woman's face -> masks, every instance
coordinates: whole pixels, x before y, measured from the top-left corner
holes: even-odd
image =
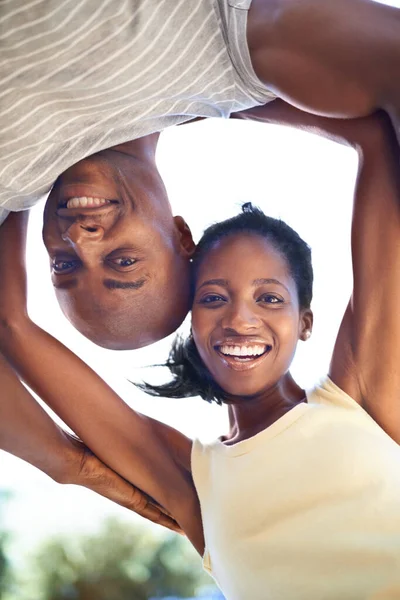
[[[201,265],[198,274],[192,311],[192,332],[200,356],[215,380],[224,391],[235,396],[253,396],[268,390],[278,382],[288,370],[293,358],[298,340],[305,339],[312,326],[312,314],[310,310],[300,310],[296,285],[290,273],[287,261],[272,245],[261,236],[253,234],[234,234],[217,243],[209,253]]]

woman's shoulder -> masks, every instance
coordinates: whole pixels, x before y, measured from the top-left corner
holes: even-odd
[[[307,393],[307,401],[310,407],[321,408],[325,410],[318,411],[314,411],[315,414],[320,411],[322,421],[327,425],[333,426],[334,424],[342,426],[346,423],[356,427],[359,430],[369,431],[375,435],[387,437],[394,441],[375,419],[355,400],[338,386],[329,376],[325,376],[311,389]]]
[[[335,406],[348,409],[363,410],[358,402],[349,395],[338,386],[334,382],[327,374],[319,380],[313,387],[306,391],[307,401],[310,405],[315,404]]]

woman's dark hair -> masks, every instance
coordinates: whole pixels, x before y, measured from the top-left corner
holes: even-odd
[[[251,203],[247,203],[242,206],[242,212],[234,217],[212,225],[206,229],[198,244],[193,258],[192,273],[192,296],[193,296],[199,269],[210,250],[222,239],[235,234],[256,234],[269,241],[273,246],[287,261],[289,269],[297,288],[300,308],[305,309],[310,307],[312,296],[313,274],[311,259],[311,249],[292,228],[282,221],[265,215],[259,208],[253,207]],[[173,377],[170,382],[157,386],[146,383],[136,385],[141,389],[152,396],[175,398],[198,396],[210,402],[214,401],[219,404],[229,401],[224,391],[213,379],[200,357],[192,336],[186,339],[178,336],[173,343],[168,359],[165,365],[170,371]]]

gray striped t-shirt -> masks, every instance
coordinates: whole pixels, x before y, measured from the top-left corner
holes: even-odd
[[[73,164],[93,153],[197,117],[228,117],[231,112],[267,102],[273,98],[251,71],[245,37],[245,15],[252,0],[0,0],[0,224],[9,212],[29,208],[48,193],[57,176]]]

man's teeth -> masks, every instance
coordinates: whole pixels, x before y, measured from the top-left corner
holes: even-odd
[[[106,205],[112,202],[103,198],[83,197],[75,197],[67,201],[66,208],[91,207],[98,207]]]
[[[238,346],[224,345],[219,348],[220,352],[225,355],[237,357],[260,356],[266,351],[267,347],[266,345],[242,346]]]

